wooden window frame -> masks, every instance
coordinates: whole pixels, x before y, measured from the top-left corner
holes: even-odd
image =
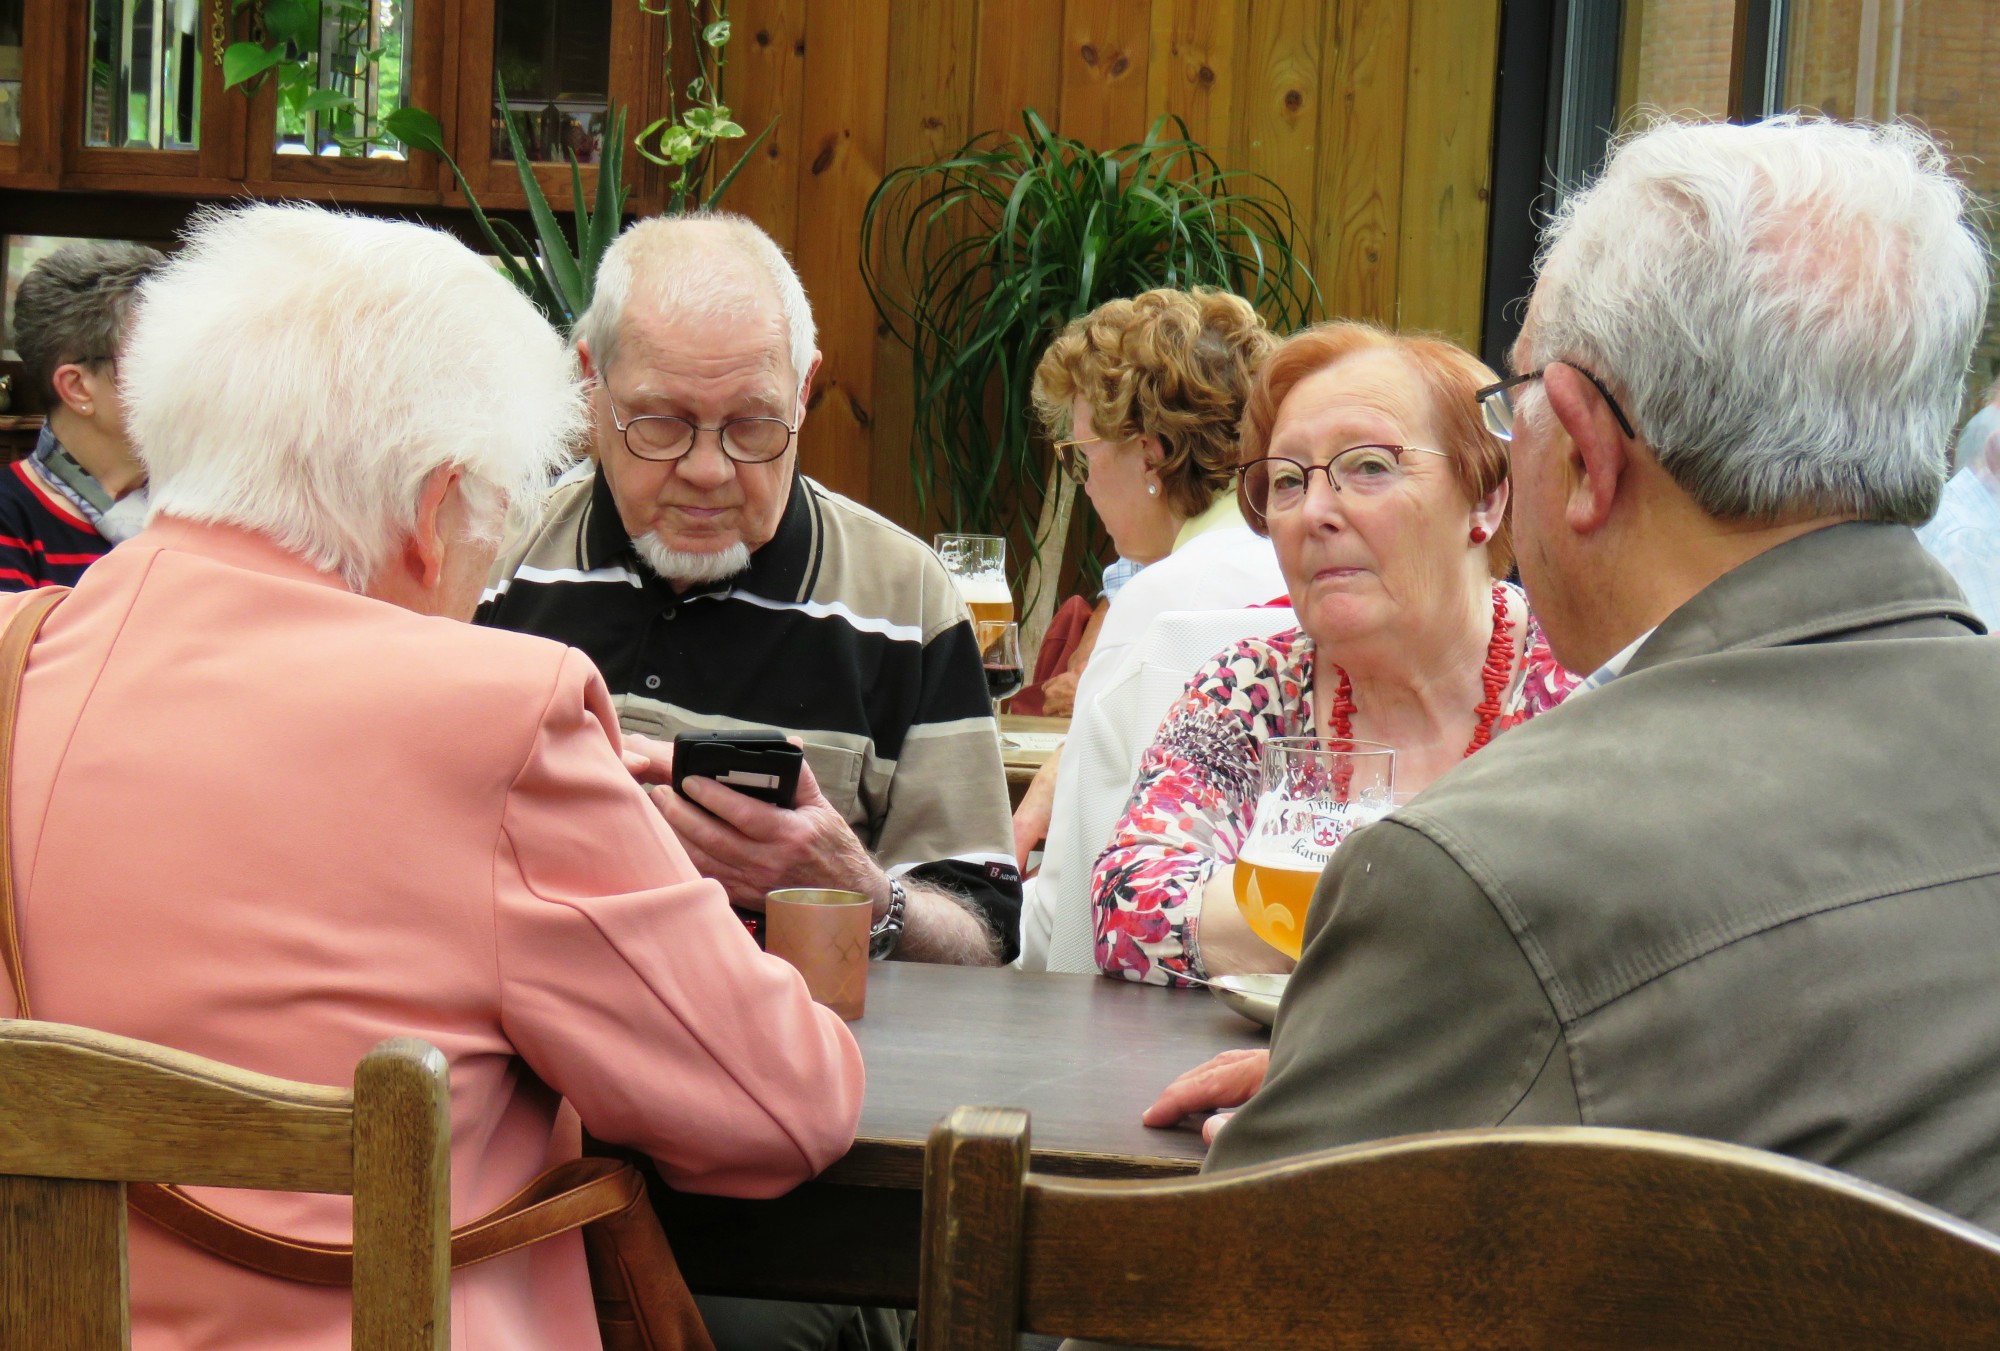
[[[450,171],[434,155],[414,150],[403,160],[280,154],[276,147],[275,88],[269,81],[248,103],[247,189],[256,195],[420,205],[441,203]],[[449,105],[446,54],[454,27],[445,0],[412,0],[404,70],[409,83],[408,105],[443,112]]]
[[[470,188],[484,208],[525,209],[528,203],[512,159],[494,159],[490,147],[498,0],[461,0],[463,21],[458,32],[461,59],[459,68],[453,152]],[[610,102],[626,109],[628,139],[665,105],[662,64],[666,56],[664,20],[646,14],[628,0],[612,0],[611,61],[608,84]],[[628,210],[658,209],[664,175],[627,145],[624,160],[624,177],[631,194]],[[536,179],[551,206],[559,212],[569,211],[572,198],[570,171],[566,162],[536,164]],[[598,178],[597,165],[584,165],[580,171],[586,196],[594,199]],[[447,186],[446,201],[465,204],[454,180]]]

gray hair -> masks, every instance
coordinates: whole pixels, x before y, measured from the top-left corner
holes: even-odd
[[[1968,220],[1968,195],[1931,139],[1906,125],[1861,126],[1785,115],[1750,126],[1664,122],[1620,142],[1599,181],[1564,202],[1544,234],[1530,338],[1535,361],[1572,360],[1623,390],[1625,409],[1665,470],[1708,514],[1721,519],[1765,520],[1802,512],[1921,524],[1933,513],[1946,473],[1947,452],[1988,290],[1988,252]]]
[[[159,250],[130,242],[89,240],[65,245],[36,263],[20,281],[15,305],[15,346],[31,380],[51,409],[58,403],[53,381],[56,370],[66,364],[99,364],[119,354],[138,284],[167,261]]]
[[[506,507],[537,496],[583,432],[583,400],[572,353],[528,301],[490,265],[450,236],[425,227],[290,203],[205,211],[196,217],[183,249],[144,286],[121,366],[121,386],[135,448],[149,471],[153,513],[256,530],[361,591],[414,526],[422,484],[438,468],[457,466],[477,525],[497,539]]]
[[[574,325],[573,338],[587,343],[598,373],[613,364],[619,348],[624,312],[637,287],[645,300],[665,314],[695,320],[754,312],[760,304],[775,299],[784,321],[795,379],[802,387],[816,350],[816,325],[801,281],[782,249],[755,222],[734,213],[703,211],[641,220],[624,230],[602,258],[590,306]],[[768,281],[773,293],[765,297],[745,288],[740,270],[715,266],[716,258],[733,255],[750,263]]]

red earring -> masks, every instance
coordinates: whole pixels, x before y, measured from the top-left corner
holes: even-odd
[[[1482,544],[1488,540],[1490,536],[1489,530],[1483,526],[1474,526],[1471,532],[1471,539],[1474,544]]]

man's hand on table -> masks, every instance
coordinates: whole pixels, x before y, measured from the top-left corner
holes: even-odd
[[[1269,1053],[1268,1049],[1233,1049],[1222,1053],[1175,1079],[1141,1118],[1145,1126],[1169,1129],[1190,1114],[1203,1111],[1218,1111],[1203,1124],[1203,1140],[1210,1145],[1229,1117],[1225,1110],[1242,1106],[1260,1087],[1268,1070]]]

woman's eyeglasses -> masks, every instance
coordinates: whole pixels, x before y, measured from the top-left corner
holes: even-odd
[[[1054,446],[1060,468],[1077,486],[1086,484],[1089,474],[1089,461],[1080,448],[1086,445],[1104,442],[1105,437],[1092,437],[1080,439],[1057,441]]]
[[[1373,494],[1402,484],[1409,476],[1403,457],[1418,454],[1450,458],[1446,452],[1410,446],[1358,445],[1343,450],[1324,465],[1308,465],[1283,457],[1264,457],[1242,465],[1246,496],[1255,513],[1264,518],[1293,510],[1304,502],[1313,472],[1322,472],[1335,493]]]

